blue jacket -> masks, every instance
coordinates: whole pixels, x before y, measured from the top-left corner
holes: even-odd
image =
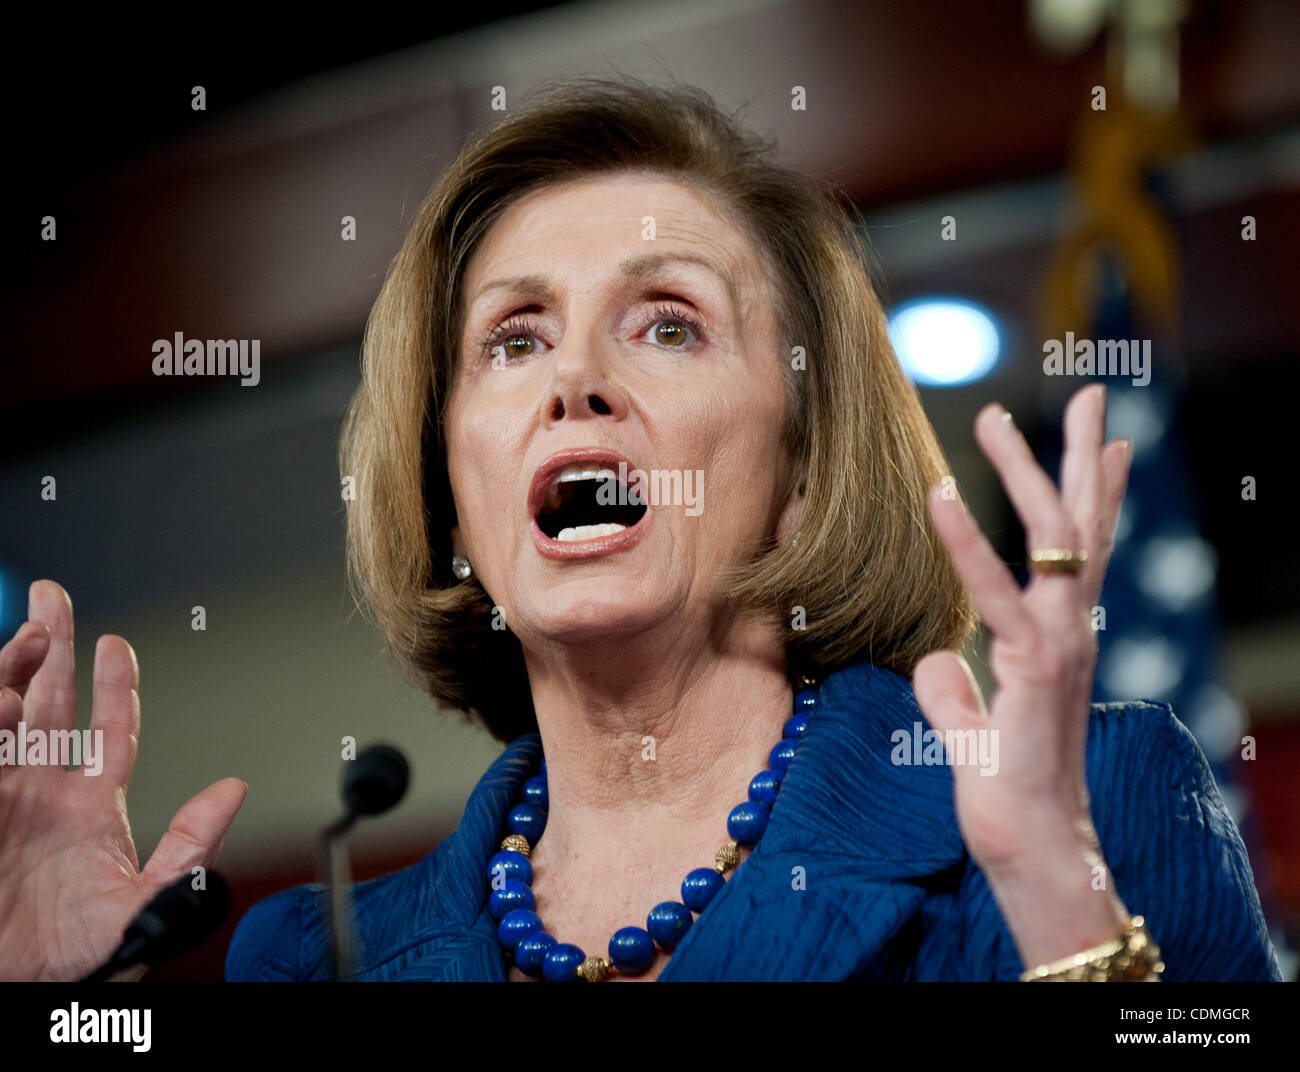
[[[895,765],[892,734],[925,722],[906,678],[864,662],[829,675],[760,842],[690,927],[659,976],[659,980],[1016,980],[1024,966],[985,878],[964,849],[954,811],[952,773],[945,765]],[[1130,913],[1143,915],[1166,963],[1165,980],[1281,980],[1243,843],[1198,745],[1166,704],[1141,701],[1092,706],[1085,763],[1093,817],[1118,895]],[[524,780],[537,772],[542,743],[535,732],[515,739],[475,786],[456,831],[418,864],[353,888],[359,952],[354,978],[366,980],[506,981],[507,966],[488,907],[488,866]],[[226,971],[229,980],[309,980],[325,978],[326,935],[316,886],[301,886],[260,901],[242,918],[229,948]],[[802,868],[803,890],[791,879]]]

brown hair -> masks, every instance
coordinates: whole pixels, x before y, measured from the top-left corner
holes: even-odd
[[[774,617],[792,667],[816,675],[863,658],[907,676],[921,656],[937,648],[961,648],[977,622],[969,597],[929,520],[925,494],[948,471],[936,436],[891,349],[882,306],[867,274],[868,251],[855,220],[822,184],[769,162],[773,144],[744,130],[697,88],[657,88],[630,80],[583,79],[552,84],[469,140],[423,202],[371,310],[363,340],[362,381],[346,413],[340,448],[341,471],[355,480],[356,499],[347,504],[348,575],[361,602],[369,605],[396,661],[425,692],[462,712],[476,712],[491,733],[503,742],[537,728],[521,648],[512,633],[492,627],[491,602],[475,578],[459,583],[450,572],[450,529],[456,518],[445,463],[442,420],[458,357],[462,275],[475,246],[510,202],[542,186],[604,172],[649,169],[709,191],[763,253],[788,351],[803,346],[806,368],[790,368],[789,447],[808,473],[802,514],[789,542],[772,543],[736,572],[733,599]],[[805,610],[805,628],[791,627],[797,606]]]

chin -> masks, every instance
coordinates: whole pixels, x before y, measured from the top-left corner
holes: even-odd
[[[621,584],[614,578],[594,578],[575,579],[553,585],[529,616],[529,632],[554,642],[567,643],[618,638],[636,634],[662,622],[673,614],[673,604],[652,596],[653,586],[641,575]]]

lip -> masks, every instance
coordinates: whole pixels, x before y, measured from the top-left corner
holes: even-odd
[[[644,538],[653,523],[653,509],[647,504],[645,512],[636,524],[619,532],[580,542],[566,542],[553,539],[543,532],[537,522],[543,500],[553,478],[566,467],[581,463],[590,463],[617,469],[621,463],[629,474],[638,468],[630,460],[615,451],[595,447],[560,450],[545,459],[534,474],[530,487],[527,505],[531,532],[535,545],[542,556],[554,560],[570,560],[603,556],[630,549]]]

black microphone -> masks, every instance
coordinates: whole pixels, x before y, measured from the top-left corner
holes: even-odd
[[[404,796],[409,780],[409,766],[402,752],[394,747],[380,744],[369,747],[344,769],[342,793],[350,815],[354,817],[363,815],[372,816],[380,814],[394,806]]]
[[[80,981],[85,982],[102,981],[130,966],[142,963],[156,966],[195,948],[220,928],[228,915],[231,899],[228,884],[219,873],[210,870],[205,873],[205,889],[193,889],[193,875],[186,874],[156,895],[136,916],[127,927],[121,943],[108,962]]]
[[[377,816],[395,806],[405,794],[409,780],[409,766],[403,753],[395,747],[381,744],[366,748],[357,758],[345,764],[342,782],[342,794],[346,809],[345,814],[324,830],[320,836],[319,859],[320,880],[325,886],[325,910],[331,938],[330,963],[330,979],[337,981],[350,974],[353,942],[350,923],[349,878],[346,854],[337,851],[340,840],[361,816]]]

